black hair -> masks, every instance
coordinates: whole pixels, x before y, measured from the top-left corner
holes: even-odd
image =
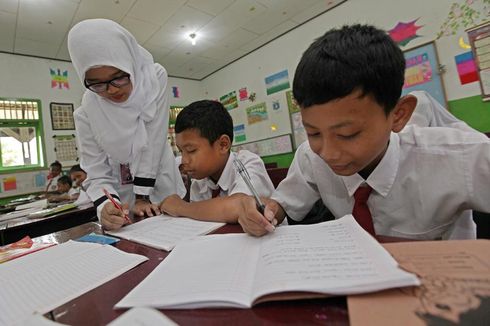
[[[57,181],[59,183],[63,184],[67,184],[71,187],[72,185],[72,181],[70,177],[66,175],[62,175],[64,176],[59,177]]]
[[[60,162],[56,160],[57,161],[55,161],[49,165],[51,166],[49,167],[57,167],[60,171],[62,170],[62,166]]]
[[[208,140],[211,145],[222,135],[227,135],[232,143],[233,139],[233,123],[232,118],[228,111],[220,102],[208,100],[201,100],[192,103],[185,107],[177,116],[175,126],[175,132],[179,133],[189,129],[194,129],[199,131],[200,135]]]
[[[86,174],[86,173],[81,167],[79,164],[75,164],[77,165],[74,165],[70,168],[69,173],[71,176],[71,173],[78,172],[82,172]]]
[[[301,108],[307,108],[313,105],[323,104],[333,100],[342,98],[357,90],[361,91],[361,96],[372,95],[378,104],[382,106],[387,114],[394,108],[401,95],[402,88],[404,81],[405,61],[402,51],[386,32],[373,26],[357,24],[330,30],[321,37],[315,40],[304,53],[296,69],[293,84],[293,96]]]

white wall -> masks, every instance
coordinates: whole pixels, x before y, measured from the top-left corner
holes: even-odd
[[[217,98],[231,91],[246,87],[257,94],[257,100],[253,103],[247,101],[239,103],[239,108],[230,111],[233,117],[235,125],[244,123],[247,133],[247,142],[292,132],[283,128],[275,132],[270,129],[271,124],[279,124],[283,127],[289,125],[289,118],[287,107],[277,112],[268,120],[249,127],[246,122],[245,108],[254,104],[267,101],[268,112],[272,112],[271,103],[273,99],[280,99],[285,106],[285,91],[266,96],[264,77],[288,68],[291,87],[296,66],[304,50],[317,38],[325,33],[329,29],[352,23],[366,23],[373,24],[385,30],[390,30],[399,22],[408,22],[418,18],[417,25],[422,27],[417,34],[421,36],[411,41],[401,49],[406,50],[434,40],[438,31],[448,15],[451,6],[456,0],[439,0],[435,1],[419,0],[405,1],[383,0],[348,0],[348,1],[305,24],[234,63],[214,74],[203,81],[207,98]],[[439,49],[440,64],[445,65],[447,71],[443,78],[445,82],[448,100],[480,94],[478,82],[460,86],[454,59],[455,55],[468,51],[458,47],[457,40],[462,35],[468,44],[466,33],[462,30],[456,36],[440,38],[435,44]],[[484,12],[482,0],[475,0],[474,6]],[[465,0],[459,0],[460,4]]]
[[[69,135],[74,134],[75,130],[52,130],[49,104],[52,102],[73,103],[75,110],[80,104],[82,95],[85,90],[78,77],[71,62],[67,62],[0,53],[0,97],[37,99],[41,101],[43,122],[46,158],[45,166],[56,160],[54,149],[53,135]],[[195,100],[202,98],[203,94],[202,82],[173,78],[169,78],[169,87],[175,86],[179,87],[180,98],[175,98],[170,94],[171,105],[185,105]],[[34,187],[34,176],[40,172],[27,172],[25,173],[16,173],[17,179],[17,191],[1,192],[0,197],[12,196],[17,194],[44,190]],[[51,80],[50,69],[58,69],[62,72],[67,70],[70,89],[51,88]],[[7,178],[10,174],[3,174],[0,178]]]

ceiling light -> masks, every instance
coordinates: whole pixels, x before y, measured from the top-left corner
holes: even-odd
[[[197,34],[195,33],[191,33],[190,35],[189,33],[189,37],[191,40],[191,44],[193,45],[197,44],[196,43]]]

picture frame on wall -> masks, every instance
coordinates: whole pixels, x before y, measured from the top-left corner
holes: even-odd
[[[74,110],[74,105],[71,103],[64,103],[50,102],[50,111],[52,127],[52,130],[75,130],[75,126],[73,114]]]

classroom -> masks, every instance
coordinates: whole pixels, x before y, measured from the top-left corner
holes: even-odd
[[[13,283],[1,296],[0,325],[41,323],[47,319],[63,324],[97,324],[130,325],[140,319],[146,324],[306,324],[375,325],[392,323],[395,315],[399,324],[426,325],[436,321],[459,323],[488,319],[490,260],[490,226],[488,168],[485,164],[490,133],[490,0],[368,0],[101,0],[0,0],[0,276]],[[327,31],[358,24],[373,26],[385,32],[401,51],[405,63],[402,93],[443,110],[441,124],[425,124],[468,135],[464,144],[472,143],[471,159],[446,159],[443,148],[433,149],[440,159],[419,160],[412,169],[422,174],[440,164],[437,175],[447,172],[448,180],[438,185],[415,178],[416,189],[432,189],[427,201],[439,196],[447,205],[419,211],[401,202],[371,208],[383,199],[397,201],[427,203],[405,184],[384,193],[370,183],[364,169],[351,178],[338,181],[349,198],[337,205],[336,183],[322,184],[319,178],[348,175],[338,171],[319,173],[317,168],[330,166],[324,156],[327,150],[313,148],[320,142],[310,135],[319,131],[303,99],[295,101],[298,66]],[[313,279],[329,280],[316,269],[300,269],[299,257],[280,246],[296,238],[295,252],[309,252],[313,246],[329,251],[337,243],[347,243],[359,250],[337,249],[346,256],[359,257],[360,247],[378,260],[357,263],[401,266],[389,272],[370,271],[384,283],[356,273],[359,283],[345,281],[345,287],[320,287]],[[52,254],[67,260],[52,265],[61,272],[45,278],[27,273],[25,282],[51,294],[51,302],[36,302],[19,309],[21,296],[31,294],[16,287],[15,270],[36,266],[36,254],[49,261]],[[355,196],[353,187],[374,189],[369,205],[373,214],[392,214],[398,226],[384,220],[370,221],[370,229],[357,219]],[[213,144],[202,168],[189,167],[188,175],[179,169],[196,157],[186,141],[194,127],[200,138],[227,148],[223,155]],[[204,119],[203,106],[222,111],[230,135],[203,132],[198,126],[183,126],[184,119]],[[452,301],[453,313],[440,309],[443,293],[431,297],[420,288],[434,291],[437,279],[452,279],[445,294],[457,297],[457,286],[464,288],[472,307]],[[298,287],[277,285],[273,279],[255,276],[269,270],[289,281],[288,268],[310,280]],[[245,299],[224,288],[246,291],[233,282],[245,279],[246,272],[235,273],[236,266],[256,275],[245,281],[260,289]],[[400,222],[404,215],[439,214],[459,216],[458,222],[436,221]],[[461,205],[453,203],[458,182],[472,188],[471,198]],[[204,283],[214,284],[230,302],[207,296]],[[122,45],[109,33],[118,33],[133,52],[129,69]],[[291,291],[292,302],[280,297],[264,304],[276,290]],[[98,270],[85,279],[82,264],[100,263]],[[261,249],[245,254],[251,238],[260,243]],[[218,269],[217,256],[227,261],[213,277],[203,271]],[[220,171],[196,176],[220,161]],[[48,290],[56,275],[60,281],[60,292]],[[232,170],[237,180],[223,181],[222,175]],[[424,141],[432,143],[436,128],[430,128]],[[196,288],[203,291],[201,301],[190,294]],[[391,129],[388,150],[399,132]],[[410,294],[405,306],[401,294],[405,287]],[[316,225],[331,233],[325,240]],[[337,74],[333,83],[338,83],[349,76]],[[337,101],[312,104],[312,110]],[[286,190],[299,183],[307,190]],[[357,223],[341,217],[352,212]],[[148,71],[148,62],[163,66]],[[302,224],[288,230],[280,224]],[[460,272],[465,268],[474,272],[472,277]],[[82,290],[70,292],[70,282]],[[27,244],[30,251],[14,251]],[[12,249],[10,261],[2,253]],[[202,275],[204,281],[186,282]],[[315,171],[301,174],[307,165]],[[304,201],[308,209],[293,206]],[[59,183],[69,182],[65,191]],[[32,319],[18,319],[21,313]],[[459,267],[450,257],[460,259]]]

